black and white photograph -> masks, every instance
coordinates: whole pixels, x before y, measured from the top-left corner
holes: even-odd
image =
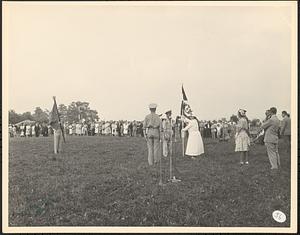
[[[3,1],[2,6],[2,191],[2,231],[12,233],[63,232],[100,233],[156,232],[165,233],[236,232],[297,233],[297,2],[293,1],[173,1],[97,1],[93,2],[77,1]]]

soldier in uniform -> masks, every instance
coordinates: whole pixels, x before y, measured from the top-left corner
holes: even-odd
[[[157,105],[153,103],[149,105],[149,108],[151,113],[146,116],[144,121],[143,128],[143,133],[145,138],[147,142],[148,152],[148,162],[151,167],[153,164],[153,162],[156,163],[159,161],[160,138],[161,120],[159,116],[156,112]]]
[[[172,129],[173,125],[171,115],[172,115],[172,111],[170,110],[165,113],[166,114],[166,118],[162,121],[162,133],[163,151],[163,156],[167,158],[168,154],[172,154],[172,141],[173,131]]]
[[[58,122],[50,122],[50,124],[52,128],[54,131],[53,136],[54,134],[54,154],[58,154],[61,150],[62,140],[62,131],[60,125],[60,123]]]

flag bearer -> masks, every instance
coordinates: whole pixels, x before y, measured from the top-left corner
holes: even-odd
[[[54,154],[56,154],[60,152],[61,151],[62,137],[64,138],[64,135],[63,130],[58,111],[55,99],[55,97],[53,97],[54,99],[54,103],[49,119],[49,123],[54,131]]]

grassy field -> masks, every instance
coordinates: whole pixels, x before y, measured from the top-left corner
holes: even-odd
[[[282,168],[280,174],[276,176],[270,176],[270,166],[264,145],[253,145],[250,152],[250,166],[239,167],[239,155],[234,152],[234,142],[220,143],[211,140],[204,140],[206,155],[194,160],[182,157],[180,143],[175,144],[177,171],[176,177],[182,179],[180,183],[167,184],[163,187],[158,186],[159,176],[158,166],[153,170],[149,169],[147,161],[147,148],[144,138],[110,137],[68,137],[63,151],[56,160],[52,160],[53,139],[49,137],[43,138],[16,138],[10,140],[9,161],[9,226],[205,226],[239,226],[243,227],[262,226],[269,226],[288,227],[290,223],[290,157],[286,152],[282,142],[280,150]],[[288,216],[286,222],[280,224],[272,219],[272,212],[278,209],[282,211]],[[168,181],[168,159],[163,159],[164,171],[164,184]]]

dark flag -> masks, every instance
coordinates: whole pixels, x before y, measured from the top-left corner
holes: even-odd
[[[55,97],[53,97],[54,101],[53,107],[51,112],[49,116],[49,122],[50,126],[54,129],[58,129],[59,128],[61,129],[64,142],[65,142],[64,130],[61,124],[60,119],[60,118],[56,102]]]
[[[191,109],[189,104],[188,103],[187,97],[184,90],[183,85],[182,86],[182,93],[183,97],[181,105],[181,116],[189,117],[193,115],[193,113]]]

